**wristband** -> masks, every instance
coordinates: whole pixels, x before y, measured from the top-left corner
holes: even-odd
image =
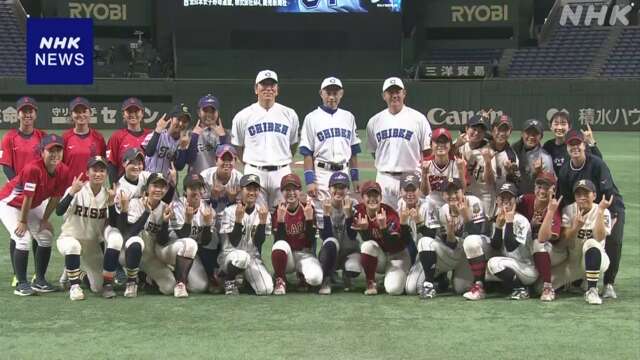
[[[308,185],[314,183],[316,178],[314,170],[305,170],[304,173],[305,183]]]
[[[350,172],[351,181],[359,181],[359,169],[356,168],[352,168],[351,167]]]

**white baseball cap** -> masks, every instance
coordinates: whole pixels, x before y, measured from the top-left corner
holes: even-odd
[[[402,89],[406,88],[405,87],[401,79],[397,77],[390,77],[385,80],[383,84],[382,90],[383,92],[390,88],[390,87],[395,86],[399,87]]]
[[[343,88],[343,86],[341,80],[335,77],[330,77],[326,78],[322,81],[320,89],[323,89],[329,86],[337,86],[341,88]]]
[[[267,79],[271,79],[275,81],[276,82],[278,82],[278,77],[276,72],[271,70],[262,70],[257,74],[255,82],[257,84]]]

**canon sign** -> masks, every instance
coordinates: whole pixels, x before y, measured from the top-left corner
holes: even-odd
[[[454,110],[448,111],[442,108],[432,108],[427,111],[427,118],[431,125],[438,126],[446,126],[463,125],[467,123],[470,118],[481,111],[466,110],[458,111]],[[505,114],[502,110],[492,110],[487,113],[492,123],[497,118]]]

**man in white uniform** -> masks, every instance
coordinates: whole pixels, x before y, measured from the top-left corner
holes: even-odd
[[[406,90],[402,80],[396,77],[391,77],[384,81],[382,89],[382,97],[387,104],[387,108],[373,116],[367,124],[368,150],[374,154],[377,172],[376,181],[382,187],[382,202],[396,209],[400,196],[400,179],[409,174],[420,174],[420,165],[423,158],[430,149],[431,128],[425,116],[419,112],[405,105]]]
[[[258,73],[255,83],[255,91],[258,101],[237,113],[232,122],[231,144],[238,148],[239,157],[245,165],[244,174],[258,174],[261,183],[259,203],[273,208],[281,201],[280,184],[281,178],[291,172],[290,164],[298,142],[299,120],[294,110],[276,102],[276,98],[278,94],[278,76],[273,70],[264,70]]]

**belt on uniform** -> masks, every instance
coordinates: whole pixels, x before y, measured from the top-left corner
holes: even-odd
[[[276,171],[288,165],[272,166],[259,166],[248,163],[248,165],[249,165],[259,170],[266,171]]]
[[[398,176],[402,175],[406,173],[409,173],[407,172],[392,172],[382,171],[382,173],[387,174],[393,176]]]
[[[331,163],[318,161],[317,164],[318,167],[328,170],[335,171],[340,171],[344,169],[345,167],[344,165],[340,164]]]

